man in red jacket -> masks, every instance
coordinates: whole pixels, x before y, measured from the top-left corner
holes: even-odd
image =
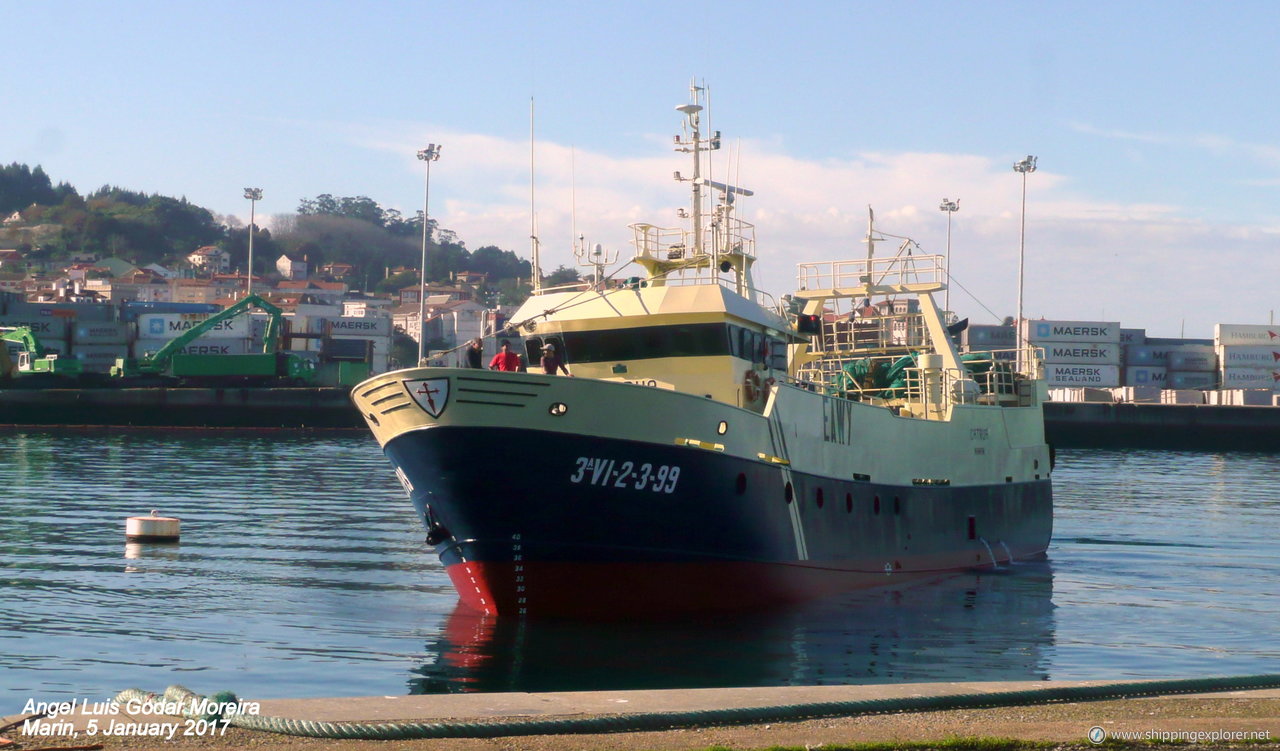
[[[500,347],[500,351],[494,356],[489,364],[489,369],[494,370],[512,372],[518,372],[520,369],[520,358],[518,354],[510,350],[510,345],[507,340],[503,340]]]

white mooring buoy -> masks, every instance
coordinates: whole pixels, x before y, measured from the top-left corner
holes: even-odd
[[[150,516],[129,517],[126,521],[126,542],[178,542],[180,537],[180,520],[176,518],[159,516],[157,510],[152,510]]]

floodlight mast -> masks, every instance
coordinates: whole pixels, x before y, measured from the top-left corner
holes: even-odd
[[[256,218],[255,211],[257,201],[262,199],[264,191],[260,188],[244,188],[244,198],[251,200],[251,216],[248,234],[248,268],[246,288],[246,295],[252,295],[253,250],[253,238]]]
[[[429,198],[430,168],[432,161],[439,161],[442,145],[432,143],[426,149],[417,151],[417,158],[425,162],[425,179],[423,221],[422,255],[420,271],[419,308],[418,325],[419,329],[418,344],[418,366],[424,365],[425,343],[425,290],[428,240],[429,236]]]
[[[1028,155],[1025,159],[1021,160],[1013,165],[1013,170],[1022,175],[1022,192],[1018,279],[1016,324],[1018,328],[1018,336],[1021,336],[1023,315],[1025,236],[1027,174],[1034,172],[1037,166],[1037,156]]]
[[[939,207],[941,211],[946,212],[947,216],[947,232],[945,266],[944,272],[947,288],[944,294],[944,308],[949,314],[951,311],[949,302],[950,282],[951,227],[952,221],[952,214],[959,210],[959,199],[954,201],[944,198]]]

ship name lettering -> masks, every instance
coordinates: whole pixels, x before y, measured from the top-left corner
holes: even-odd
[[[989,428],[970,428],[970,436],[971,440],[989,440]]]
[[[654,493],[669,494],[675,491],[682,468],[677,465],[656,465],[648,462],[622,461],[593,457],[577,457],[574,470],[568,479],[572,483],[641,491],[646,490]]]
[[[852,404],[846,400],[838,399],[824,399],[823,413],[824,439],[827,442],[849,445],[853,431],[852,422]]]

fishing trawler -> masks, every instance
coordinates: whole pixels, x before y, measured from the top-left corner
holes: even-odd
[[[463,603],[483,613],[593,617],[759,608],[863,588],[887,586],[1044,555],[1050,538],[1052,518],[1050,451],[1044,440],[1042,405],[1046,395],[1035,350],[959,354],[932,295],[946,288],[943,262],[906,239],[893,256],[876,256],[876,243],[885,239],[869,219],[865,259],[799,264],[798,289],[780,305],[754,286],[755,232],[736,215],[736,201],[752,191],[702,176],[721,136],[701,132],[700,88],[678,109],[685,119],[675,149],[691,155],[691,201],[685,228],[634,224],[633,275],[568,288],[538,290],[513,316],[508,339],[534,357],[549,343],[562,355],[573,377],[424,366],[383,374],[355,386],[352,397],[404,486]]]

